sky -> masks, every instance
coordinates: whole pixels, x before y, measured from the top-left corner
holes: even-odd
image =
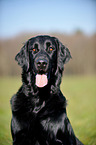
[[[57,32],[70,34],[77,30],[81,30],[82,31],[86,34],[88,35],[93,34],[96,32],[96,0],[0,0],[0,38],[11,37],[23,32],[42,32],[44,33]]]

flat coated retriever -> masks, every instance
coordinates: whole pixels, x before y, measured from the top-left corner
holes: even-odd
[[[60,86],[62,74],[64,69],[64,64],[68,62],[70,60],[71,56],[70,52],[69,51],[57,38],[48,36],[44,35],[46,36],[39,36],[29,39],[21,49],[19,53],[17,54],[15,58],[18,63],[22,68],[22,82],[23,82],[21,87],[16,94],[12,97],[11,102],[12,114],[11,129],[13,141],[13,145],[83,145],[76,137],[74,133],[69,120],[67,116],[66,109],[66,98],[65,98],[60,90]]]

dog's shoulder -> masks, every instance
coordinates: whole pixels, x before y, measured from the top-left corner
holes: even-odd
[[[65,108],[66,110],[67,102],[66,98],[61,91],[62,90],[59,90],[57,95],[58,97],[57,96],[58,100],[57,103],[58,101],[58,106],[60,103],[61,107],[61,108]]]
[[[13,95],[10,101],[11,107],[13,112],[17,112],[21,107],[23,104],[25,96],[25,94],[24,94],[22,86],[21,86],[17,93]]]

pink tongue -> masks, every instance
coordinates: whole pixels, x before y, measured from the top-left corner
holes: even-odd
[[[36,85],[39,87],[43,87],[47,85],[48,81],[47,76],[43,74],[44,75],[41,75],[37,74],[36,77]]]

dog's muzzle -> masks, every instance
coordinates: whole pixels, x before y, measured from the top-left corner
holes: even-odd
[[[37,73],[42,74],[47,73],[49,64],[49,61],[47,57],[45,56],[38,56],[40,57],[36,57],[35,60],[35,68]]]
[[[45,56],[38,56],[40,57],[36,57],[35,62],[36,76],[36,82],[35,80],[36,86],[38,86],[40,88],[46,86],[48,83],[48,71],[49,61],[47,57]]]

